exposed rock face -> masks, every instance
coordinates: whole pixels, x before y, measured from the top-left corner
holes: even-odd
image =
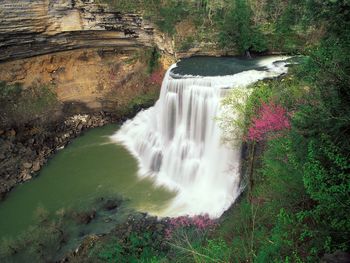
[[[145,22],[139,14],[125,14],[109,11],[107,6],[96,4],[91,0],[2,0],[0,7],[0,62],[17,58],[24,58],[61,51],[72,50],[70,49],[97,47],[117,47],[129,50],[144,46],[152,46],[155,42],[159,42],[164,50],[172,53],[171,46],[164,44],[165,40],[158,36],[154,39],[154,31],[153,26]]]
[[[128,63],[132,54],[127,53],[114,50],[114,48],[108,49],[81,49],[50,54],[0,63],[0,80],[9,83],[21,83],[26,87],[33,85],[53,85],[59,101],[63,103],[78,102],[84,105],[88,111],[98,111],[102,109],[107,110],[116,105],[111,105],[110,101],[127,100],[126,96],[134,97],[145,89],[138,82],[142,81],[142,71],[146,66],[138,62]],[[73,110],[73,113],[82,112]]]
[[[82,103],[90,109],[98,111],[110,107],[109,99],[113,92],[118,94],[118,100],[126,100],[122,96],[130,95],[135,96],[142,86],[136,83],[137,75],[146,67],[135,62],[136,51],[142,48],[156,46],[166,54],[173,54],[172,41],[141,18],[139,14],[125,14],[109,11],[108,7],[100,4],[95,4],[93,0],[2,0],[0,6],[0,80],[9,83],[21,83],[26,87],[33,85],[54,85],[59,101],[64,102],[77,102]],[[163,60],[170,57],[163,55]],[[129,83],[131,78],[136,81]],[[171,58],[166,63],[171,64]]]

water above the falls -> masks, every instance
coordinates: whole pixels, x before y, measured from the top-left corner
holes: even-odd
[[[177,192],[176,196],[166,210],[158,214],[162,216],[173,216],[207,214],[211,217],[219,217],[233,203],[240,193],[240,164],[241,148],[239,143],[234,147],[222,143],[221,137],[222,133],[216,120],[222,110],[220,102],[230,88],[245,87],[259,80],[278,76],[287,72],[286,57],[269,57],[262,59],[250,61],[250,66],[246,63],[240,68],[236,58],[233,62],[233,71],[232,75],[216,76],[212,75],[215,70],[214,58],[196,63],[195,69],[189,70],[188,65],[184,62],[173,65],[166,74],[163,81],[160,97],[155,106],[138,114],[134,119],[127,121],[117,133],[112,136],[113,141],[124,144],[131,153],[137,158],[139,167],[138,176],[143,177],[153,177],[155,182]],[[188,60],[189,65],[194,63]],[[213,72],[209,71],[212,65]]]

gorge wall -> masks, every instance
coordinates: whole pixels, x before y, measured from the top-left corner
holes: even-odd
[[[137,82],[144,82],[140,78],[144,77],[145,66],[145,50],[150,49],[156,46],[169,59],[173,54],[171,41],[158,31],[138,14],[124,14],[112,11],[105,5],[97,4],[92,0],[21,0],[17,1],[3,0],[0,9],[0,80],[10,84],[15,83],[21,83],[25,87],[33,85],[53,85],[59,101],[64,103],[77,102],[82,103],[92,110],[100,110],[110,106],[111,93],[116,92],[123,96],[127,93],[133,95],[143,89]]]
[[[3,0],[0,9],[0,61],[3,61],[16,58],[25,58],[59,51],[63,51],[80,48],[112,47],[116,47],[127,50],[134,50],[137,48],[146,46],[150,47],[154,45],[154,27],[150,24],[144,21],[140,15],[136,14],[125,14],[109,11],[108,7],[104,5],[94,3],[94,0],[21,0],[17,1],[7,0]],[[156,40],[161,48],[162,39],[157,37]],[[169,48],[165,51],[172,52]]]

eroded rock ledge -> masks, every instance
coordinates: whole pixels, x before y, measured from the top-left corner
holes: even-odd
[[[156,44],[168,52],[172,52],[170,47],[166,47],[166,40],[158,35],[154,37],[154,29],[152,25],[143,20],[139,14],[125,14],[110,11],[106,5],[96,4],[91,0],[3,0],[0,7],[0,62],[14,59],[31,57],[51,53],[81,48],[116,47],[128,50],[132,50],[146,46],[152,46]]]

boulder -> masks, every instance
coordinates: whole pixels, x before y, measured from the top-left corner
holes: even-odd
[[[32,163],[26,162],[24,162],[23,165],[24,168],[29,169],[32,167]]]
[[[38,172],[40,170],[41,166],[39,161],[38,161],[34,162],[34,163],[32,168],[33,172]]]
[[[29,173],[28,171],[24,171],[21,173],[21,177],[24,182],[29,180],[33,178],[32,177]]]
[[[78,222],[80,224],[89,224],[96,216],[96,211],[85,211],[83,212],[75,212],[73,216],[77,223]]]
[[[13,129],[12,128],[9,132],[9,136],[11,137],[15,137],[16,135],[16,131]]]
[[[110,211],[115,209],[120,206],[120,201],[116,200],[112,200],[110,199],[108,200],[104,203],[102,207],[103,207],[104,210]]]
[[[87,123],[87,127],[91,127],[92,125],[92,120],[90,118]]]

